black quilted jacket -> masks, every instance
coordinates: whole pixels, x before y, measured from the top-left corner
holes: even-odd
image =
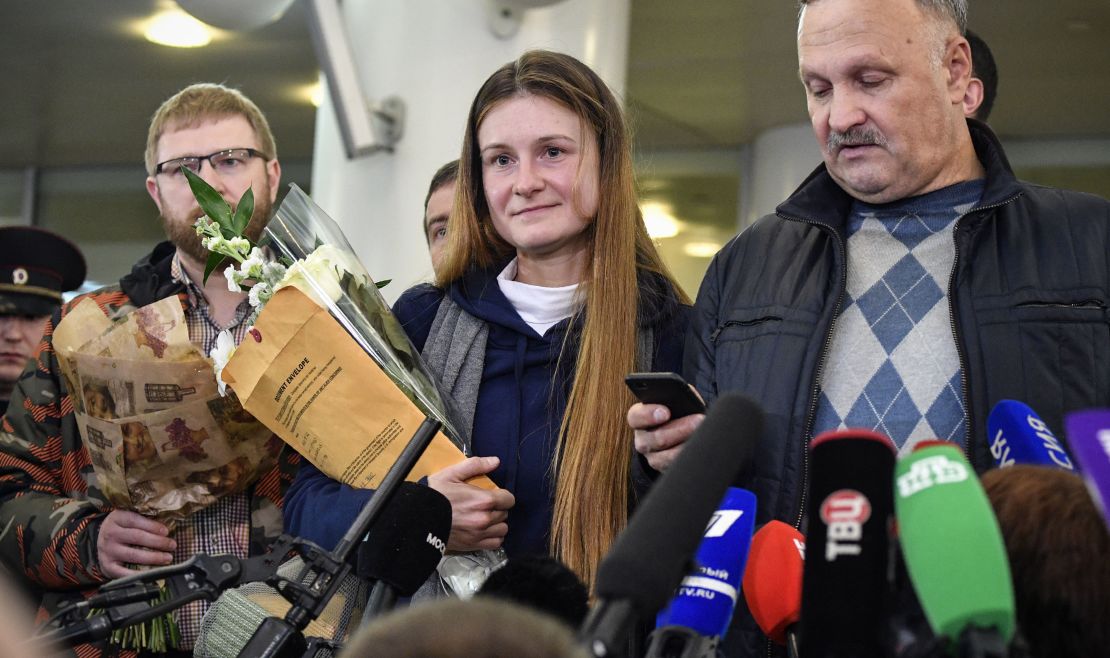
[[[965,379],[965,400],[968,410],[968,457],[979,471],[991,466],[985,423],[991,407],[1003,398],[1027,402],[1062,438],[1064,413],[1078,408],[1110,406],[1110,202],[1100,197],[1033,185],[1016,179],[994,134],[983,124],[969,120],[972,137],[987,178],[982,202],[956,222],[956,259],[948,288],[955,334]],[[796,525],[800,524],[808,475],[807,453],[816,410],[818,385],[834,322],[844,296],[846,265],[845,223],[852,201],[820,166],[783,204],[732,240],[713,260],[699,292],[685,349],[685,375],[709,401],[725,392],[741,392],[759,401],[767,413],[766,429],[757,450],[754,471],[737,484],[753,490],[759,500],[759,523],[775,518]],[[746,655],[746,651],[729,650],[727,655]]]

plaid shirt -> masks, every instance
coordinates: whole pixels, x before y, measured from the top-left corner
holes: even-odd
[[[198,512],[179,523],[173,534],[177,543],[173,562],[182,562],[199,553],[212,555],[229,554],[242,558],[248,558],[250,518],[248,495],[242,492],[220,498],[216,503]],[[188,301],[184,313],[191,341],[206,354],[210,353],[220,332],[225,329],[233,333],[236,345],[244,338],[249,327],[247,322],[252,310],[245,296],[236,308],[236,312],[229,326],[221,327],[209,316],[210,306],[202,291],[189,277],[180,262],[179,255],[175,255],[171,267],[171,277],[184,285]],[[202,599],[178,609],[175,614],[182,638],[182,648],[192,648],[199,633],[202,618],[210,604]]]

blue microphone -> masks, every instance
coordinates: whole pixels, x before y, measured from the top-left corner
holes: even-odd
[[[688,570],[690,562],[706,532],[706,525],[730,483],[751,464],[755,448],[763,432],[764,414],[756,403],[741,395],[725,394],[716,400],[673,464],[660,476],[598,567],[595,582],[596,602],[579,629],[578,639],[590,656],[600,658],[626,655],[632,627],[636,622],[656,614],[674,594]]]
[[[1015,400],[1000,400],[991,411],[988,421],[988,434],[991,442],[990,451],[997,467],[1006,467],[1018,464],[1058,467],[1075,473],[1077,469],[1060,442],[1044,422],[1029,406]]]
[[[707,526],[695,557],[696,568],[683,579],[676,594],[659,614],[646,656],[711,655],[716,644],[726,633],[734,610],[753,534],[757,503],[755,495],[746,489],[730,487]],[[687,649],[685,653],[675,653],[675,646],[681,644]],[[691,645],[702,645],[704,649],[690,652]]]

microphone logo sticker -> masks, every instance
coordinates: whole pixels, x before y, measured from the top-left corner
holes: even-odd
[[[446,549],[446,545],[444,541],[429,531],[425,540],[425,541],[434,548],[442,555],[445,554]]]
[[[967,480],[969,476],[968,467],[960,461],[950,459],[942,454],[922,459],[912,464],[911,469],[897,479],[899,494],[902,498],[907,498],[936,485],[951,484]]]
[[[707,527],[704,537],[709,538],[720,537],[724,536],[727,532],[742,515],[744,510],[736,510],[722,509],[714,512]]]
[[[1039,417],[1032,415],[1028,415],[1026,420],[1029,427],[1034,430],[1037,437],[1041,440],[1049,458],[1058,466],[1070,471],[1074,471],[1075,469],[1066,452],[1047,425]]]
[[[1006,438],[1001,427],[990,445],[990,451],[992,456],[1000,468],[1014,465],[1016,462],[1010,455],[1010,449]]]
[[[825,556],[826,561],[835,561],[840,555],[860,556],[863,524],[870,518],[872,510],[869,499],[857,490],[843,489],[830,494],[821,504],[819,511],[820,517],[827,527],[827,532]]]

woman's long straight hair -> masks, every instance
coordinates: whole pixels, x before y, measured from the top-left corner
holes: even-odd
[[[629,136],[619,103],[603,81],[588,67],[571,56],[547,51],[530,51],[495,72],[481,87],[470,109],[463,144],[454,209],[449,221],[447,253],[437,283],[445,287],[475,267],[487,268],[509,257],[515,250],[495,231],[484,192],[478,130],[491,108],[510,98],[531,95],[551,99],[575,112],[583,126],[585,146],[598,148],[598,204],[596,216],[587,228],[588,261],[579,284],[585,300],[576,313],[584,314],[574,380],[560,428],[560,441],[552,468],[556,476],[552,525],[550,536],[552,553],[573,569],[592,587],[598,564],[627,522],[633,438],[624,417],[633,400],[622,380],[636,365],[638,302],[637,271],[656,273],[668,280],[678,300],[688,302],[664,266],[646,231],[636,198]],[[576,191],[583,175],[593,173],[580,171]]]

